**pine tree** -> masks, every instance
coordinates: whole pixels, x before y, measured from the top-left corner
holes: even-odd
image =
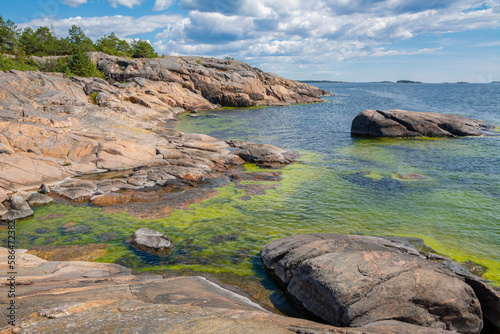
[[[158,57],[158,56],[151,44],[149,42],[141,40],[136,40],[131,44],[132,48],[132,57],[137,58],[154,58]]]

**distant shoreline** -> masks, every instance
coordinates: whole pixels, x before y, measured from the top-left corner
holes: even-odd
[[[347,84],[358,83],[365,83],[388,84],[500,84],[500,81],[494,81],[486,83],[470,82],[451,82],[431,83],[405,80],[391,81],[378,81],[366,82],[344,81],[340,81],[320,80],[295,80],[302,83],[343,83]]]

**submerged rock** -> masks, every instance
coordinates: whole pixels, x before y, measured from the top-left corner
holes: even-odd
[[[483,326],[481,305],[471,286],[444,265],[426,260],[418,251],[398,242],[372,237],[320,233],[288,237],[271,242],[262,249],[261,255],[264,265],[285,286],[288,293],[306,309],[332,324],[339,326],[371,326],[379,321],[396,320],[426,327],[445,329],[462,333],[479,333]]]
[[[172,239],[161,233],[157,231],[147,228],[141,228],[132,235],[126,240],[132,244],[132,245],[141,250],[157,253],[169,252],[175,245]]]
[[[262,164],[271,164],[275,163],[282,164],[289,164],[295,162],[299,155],[286,149],[266,144],[260,144],[248,142],[238,142],[232,141],[228,143],[234,147],[239,148],[234,153],[247,162]]]
[[[416,112],[401,110],[390,110],[386,111],[376,110],[366,110],[357,115],[352,123],[351,132],[352,136],[373,137],[444,137],[467,136],[477,136],[494,134],[494,127],[484,122],[457,115],[422,112]]]

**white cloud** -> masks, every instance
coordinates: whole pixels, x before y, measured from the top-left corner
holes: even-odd
[[[26,24],[19,25],[20,29],[26,26],[30,26],[34,28],[41,26],[53,26],[56,33],[60,36],[67,36],[69,28],[73,25],[77,25],[83,30],[86,35],[94,40],[101,37],[105,34],[108,35],[113,31],[118,37],[123,38],[127,36],[144,33],[153,32],[158,29],[164,28],[182,19],[180,15],[168,15],[163,14],[159,15],[152,15],[135,18],[128,16],[124,16],[118,15],[114,16],[94,17],[78,17],[56,20],[50,17],[46,17],[39,19],[33,20]]]
[[[129,8],[134,8],[132,7],[141,5],[143,0],[108,0],[108,1],[111,6],[116,8],[119,5],[125,6]]]
[[[216,55],[225,49],[237,57],[302,56],[325,55],[338,60],[352,59],[362,57],[377,57],[385,55],[408,55],[434,52],[440,48],[431,47],[414,50],[381,50],[381,46],[408,39],[425,34],[441,34],[479,29],[494,28],[500,26],[500,3],[496,0],[483,1],[479,0],[431,0],[423,2],[418,0],[311,0],[306,2],[299,0],[288,0],[285,6],[282,0],[215,0],[211,1],[197,0],[181,0],[179,4],[182,8],[191,10],[189,16],[180,22],[174,23],[155,37],[159,39],[167,39],[155,45],[171,52]],[[235,45],[242,45],[239,49]]]
[[[69,6],[73,7],[77,7],[83,4],[86,4],[87,2],[87,0],[62,0],[62,3]]]
[[[160,11],[168,9],[173,3],[173,0],[156,0],[153,9],[153,11]]]
[[[95,39],[114,31],[121,38],[143,33],[157,33],[152,43],[159,53],[217,56],[229,55],[238,59],[250,60],[255,64],[271,66],[272,62],[279,62],[281,67],[292,64],[297,67],[305,63],[324,66],[332,61],[344,61],[353,59],[422,54],[440,52],[440,47],[451,48],[444,43],[446,38],[432,39],[435,43],[423,44],[421,39],[418,47],[391,47],[393,43],[412,39],[418,36],[437,35],[481,29],[494,29],[500,27],[500,0],[308,0],[228,0],[179,0],[179,7],[189,11],[189,15],[150,15],[137,18],[122,16],[110,16],[83,18],[79,17],[57,20],[47,18],[31,21],[30,26],[54,26],[58,35],[65,36],[72,23],[80,26],[88,36]],[[112,6],[122,5],[130,8],[143,4],[145,0],[108,0]],[[169,9],[174,0],[155,0],[153,11]],[[481,46],[497,46],[498,41],[492,37],[481,39]],[[89,0],[61,0],[75,5]]]

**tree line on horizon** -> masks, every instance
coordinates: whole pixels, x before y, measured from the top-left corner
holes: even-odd
[[[103,75],[90,60],[86,55],[87,52],[98,51],[111,55],[134,58],[154,58],[159,56],[149,42],[137,38],[129,44],[126,40],[118,38],[114,33],[103,36],[94,43],[78,26],[74,25],[68,30],[68,37],[58,37],[53,28],[40,27],[35,30],[30,27],[19,29],[12,20],[4,20],[0,15],[0,70],[7,71],[12,69],[23,70],[38,70],[46,72],[60,72],[70,75],[103,77]],[[58,56],[60,57],[43,62],[32,61],[31,56],[45,57],[50,56]]]

